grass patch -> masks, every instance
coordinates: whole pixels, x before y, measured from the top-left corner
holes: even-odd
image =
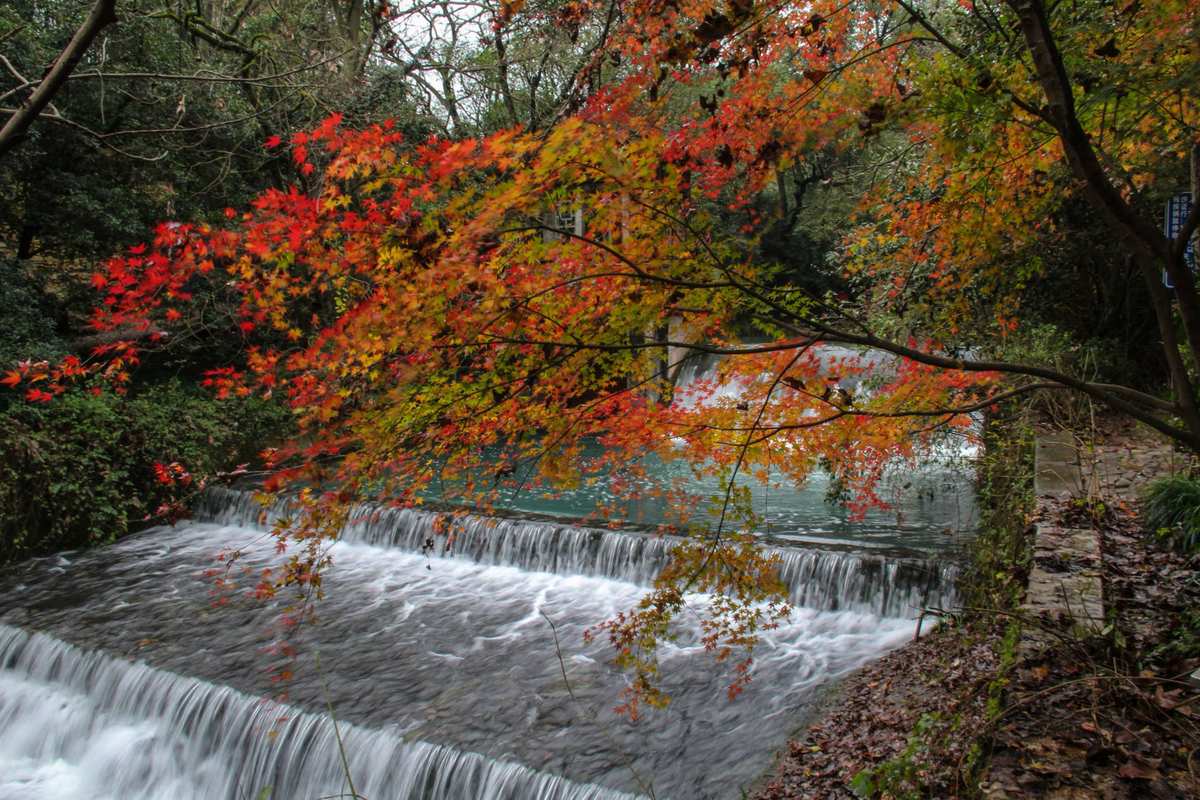
[[[1200,549],[1200,479],[1190,476],[1174,475],[1151,482],[1144,496],[1142,515],[1145,527],[1165,541],[1184,552],[1195,553]]]

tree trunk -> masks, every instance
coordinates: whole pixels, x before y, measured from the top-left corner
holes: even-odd
[[[1131,250],[1149,289],[1163,341],[1163,352],[1170,368],[1180,415],[1194,438],[1200,441],[1200,418],[1195,389],[1188,376],[1200,363],[1200,307],[1194,279],[1182,256],[1182,250],[1176,250],[1154,223],[1139,216],[1112,184],[1078,117],[1070,81],[1062,56],[1052,32],[1046,8],[1041,0],[1008,0],[1019,19],[1021,30],[1033,62],[1038,81],[1049,104],[1041,114],[1056,130],[1069,164],[1077,176],[1085,182],[1088,197],[1102,215],[1120,234]],[[1175,325],[1169,294],[1160,281],[1160,266],[1165,268],[1172,282],[1187,346],[1186,352],[1174,332]]]
[[[87,18],[58,57],[25,103],[14,112],[0,130],[0,158],[23,141],[28,129],[52,100],[101,30],[108,25],[116,22],[115,0],[97,0]]]
[[[36,231],[36,227],[27,220],[22,225],[18,237],[17,260],[27,260],[31,258],[33,254],[33,249],[34,235]]]

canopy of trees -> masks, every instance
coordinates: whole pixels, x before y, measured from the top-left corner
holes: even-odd
[[[709,527],[685,547],[641,606],[607,625],[641,696],[653,700],[653,644],[692,587],[718,593],[708,643],[724,656],[773,619],[771,565],[753,553],[734,476],[750,471],[801,480],[821,463],[868,501],[882,469],[1005,398],[1042,389],[1080,393],[1199,447],[1200,299],[1184,251],[1200,217],[1194,209],[1171,240],[1160,225],[1163,202],[1188,187],[1197,141],[1200,51],[1195,0],[771,3],[748,0],[609,0],[383,5],[301,3],[292,17],[252,2],[182,16],[166,8],[136,18],[147,29],[163,21],[213,69],[178,66],[114,92],[108,64],[82,63],[20,159],[49,158],[54,131],[82,137],[116,165],[154,156],[100,129],[157,126],[156,137],[183,134],[186,144],[163,145],[169,174],[220,182],[269,166],[270,183],[246,205],[235,191],[202,212],[210,193],[199,189],[187,221],[159,225],[151,242],[128,249],[89,277],[104,297],[92,323],[114,335],[89,363],[21,364],[1,382],[37,403],[97,374],[120,381],[145,353],[220,332],[241,344],[238,355],[205,378],[220,393],[285,398],[302,433],[272,455],[277,485],[337,485],[338,491],[305,493],[312,514],[288,532],[310,547],[273,582],[313,581],[320,539],[349,499],[369,493],[411,503],[436,479],[475,504],[494,504],[516,485],[569,486],[607,475],[630,489],[646,486],[645,458],[682,459],[728,486]],[[683,359],[697,353],[723,354],[718,381],[743,387],[738,398],[678,397],[673,385]],[[27,193],[14,227],[37,225],[37,165],[4,173]],[[895,359],[886,370],[843,350],[831,361],[827,344],[886,351]],[[870,373],[874,380],[854,397],[831,389],[840,379]],[[167,112],[175,123],[136,123],[137,115]],[[674,499],[678,486],[651,489]]]

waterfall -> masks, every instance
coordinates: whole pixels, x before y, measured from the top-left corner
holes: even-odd
[[[212,684],[72,646],[48,636],[0,624],[0,798],[83,798],[205,800],[226,799],[349,797],[332,720]],[[516,764],[418,741],[406,741],[397,730],[371,730],[344,723],[338,726],[356,792],[369,799],[454,800],[615,800],[632,796],[594,785],[582,784]]]
[[[956,597],[954,586],[958,573],[957,567],[949,562],[936,562],[930,559],[901,559],[808,549],[774,549],[781,558],[780,577],[789,590],[789,600],[794,606],[827,610],[846,610],[865,611],[888,617],[916,617],[923,607],[945,608],[954,604]]]
[[[895,374],[898,358],[883,351],[851,347],[827,343],[821,343],[809,348],[806,358],[819,364],[823,373],[837,373],[838,379],[830,383],[862,400],[872,396],[871,380],[885,374]],[[704,382],[716,380],[721,361],[732,357],[699,352],[690,356],[679,365],[675,386],[676,395],[688,406],[713,404],[724,400],[738,398],[743,390],[736,381],[713,386],[710,394],[702,392],[700,398],[694,395],[696,386]],[[983,429],[983,416],[980,411],[969,415],[974,421],[974,434],[968,435],[961,431],[952,432],[944,441],[938,442],[932,454],[935,461],[945,461],[957,458],[975,458],[979,452],[978,434]],[[770,373],[763,373],[758,380],[770,381],[774,376]]]
[[[855,394],[859,392],[866,377],[873,376],[885,371],[894,371],[895,357],[881,351],[868,350],[824,343],[808,348],[807,360],[815,362],[825,371],[836,371],[836,365],[853,365],[854,369],[839,377],[837,385]],[[676,391],[685,396],[698,382],[715,380],[721,362],[734,356],[695,352],[679,365],[675,385]],[[724,397],[735,397],[741,392],[737,385],[718,385],[712,399]],[[769,380],[774,376],[768,372],[759,377],[764,380]],[[756,343],[747,341],[746,346],[750,349]]]
[[[631,531],[609,531],[562,523],[455,513],[451,536],[442,532],[447,514],[423,509],[387,507],[366,503],[356,505],[340,535],[343,541],[421,552],[433,540],[433,554],[473,560],[478,563],[518,567],[525,570],[602,577],[647,585],[659,574],[678,538]],[[914,617],[926,606],[946,607],[953,603],[957,568],[949,562],[914,558],[895,558],[817,549],[765,547],[781,558],[780,576],[794,605],[822,610],[852,610],[892,617]],[[197,519],[228,525],[265,528],[291,511],[287,498],[280,498],[267,510],[260,506],[250,492],[222,488],[208,489],[197,510]]]

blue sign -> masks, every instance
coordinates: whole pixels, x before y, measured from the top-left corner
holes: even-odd
[[[1170,241],[1177,239],[1191,210],[1192,204],[1191,192],[1181,192],[1168,200],[1164,217],[1164,235]],[[1194,240],[1189,240],[1184,255],[1185,264],[1194,271],[1196,265]],[[1166,270],[1163,270],[1163,284],[1170,289],[1176,288],[1170,281]]]

